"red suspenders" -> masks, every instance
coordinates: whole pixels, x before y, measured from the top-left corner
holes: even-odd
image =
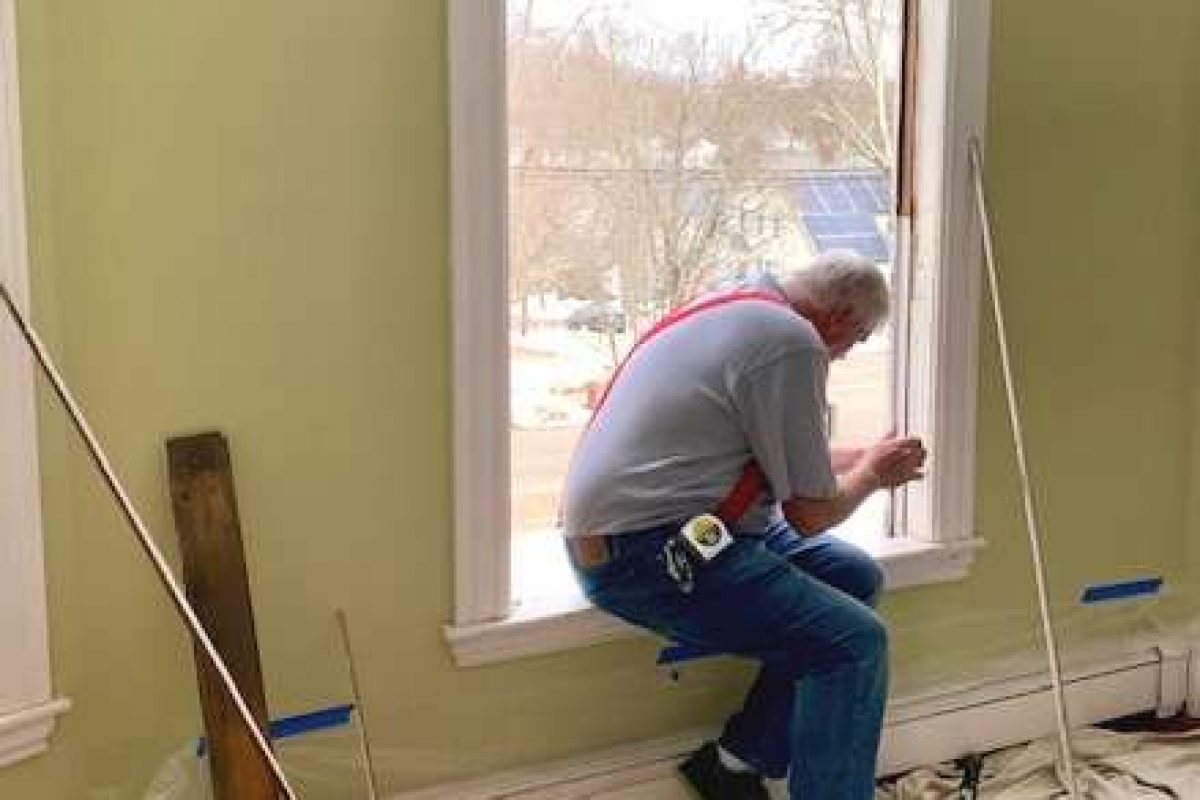
[[[637,340],[615,369],[600,397],[584,430],[591,426],[620,375],[637,350],[650,340],[670,327],[701,312],[742,300],[758,300],[786,306],[787,302],[775,294],[768,291],[743,289],[711,296],[674,310],[657,322]],[[714,513],[729,527],[739,520],[762,492],[766,483],[765,476],[754,458],[747,462],[731,490],[718,506]]]

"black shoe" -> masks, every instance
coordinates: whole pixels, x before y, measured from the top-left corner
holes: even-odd
[[[770,800],[760,775],[755,773],[734,771],[724,766],[720,761],[716,742],[708,742],[681,764],[678,769],[687,782],[701,800]]]

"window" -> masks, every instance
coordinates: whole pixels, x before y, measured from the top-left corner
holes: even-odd
[[[589,608],[575,590],[553,525],[561,476],[597,388],[640,330],[668,308],[722,281],[777,269],[829,249],[847,246],[886,265],[895,298],[894,322],[830,374],[834,437],[871,438],[896,423],[927,437],[932,449],[930,476],[919,489],[873,500],[852,520],[847,532],[881,556],[893,586],[962,577],[971,554],[976,321],[979,289],[977,232],[968,200],[967,141],[983,131],[987,3],[904,0],[715,0],[701,4],[674,0],[453,0],[450,24],[455,375],[456,613],[447,631],[460,663],[476,663],[625,635],[624,626]]]
[[[41,542],[33,375],[16,327],[9,322],[6,310],[0,312],[0,412],[0,550],[0,647],[5,655],[0,660],[0,767],[44,750],[56,715],[67,709],[67,702],[50,698],[45,595]],[[13,6],[12,0],[0,0],[0,278],[19,303],[26,303],[26,259]]]

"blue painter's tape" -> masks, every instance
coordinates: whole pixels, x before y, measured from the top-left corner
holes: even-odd
[[[671,644],[661,650],[656,661],[657,665],[668,665],[713,656],[721,654],[716,651],[685,644]]]
[[[1157,594],[1162,588],[1164,582],[1162,577],[1154,577],[1127,581],[1093,585],[1086,588],[1082,596],[1081,601],[1086,604],[1097,603],[1142,596]]]
[[[271,740],[279,740],[311,732],[349,724],[351,713],[355,707],[351,704],[346,704],[278,719],[269,723],[269,736]],[[207,737],[199,737],[197,744],[197,758],[203,758],[207,752]]]
[[[270,733],[272,739],[282,739],[318,730],[349,724],[353,705],[345,704],[303,714],[283,718],[270,722]]]

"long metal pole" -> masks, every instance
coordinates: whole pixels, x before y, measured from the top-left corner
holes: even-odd
[[[1024,509],[1036,581],[1044,639],[1048,657],[1057,719],[1060,756],[1064,771],[1062,778],[1070,798],[1074,800],[1079,797],[1076,788],[1070,732],[1058,646],[1051,615],[1045,567],[1025,449],[1024,439],[1009,354],[1009,348],[1001,304],[993,241],[984,189],[982,161],[978,140],[973,137],[968,144],[978,216],[981,225],[989,287],[1000,352],[1002,369],[1024,503]]]
[[[252,737],[261,756],[268,765],[279,788],[289,800],[296,800],[296,796],[227,667],[172,573],[168,563],[155,543],[116,475],[85,418],[36,333],[20,311],[4,284],[0,281],[0,296],[87,447],[88,451],[165,588],[174,607],[183,620],[213,669],[217,672],[244,725]]]

